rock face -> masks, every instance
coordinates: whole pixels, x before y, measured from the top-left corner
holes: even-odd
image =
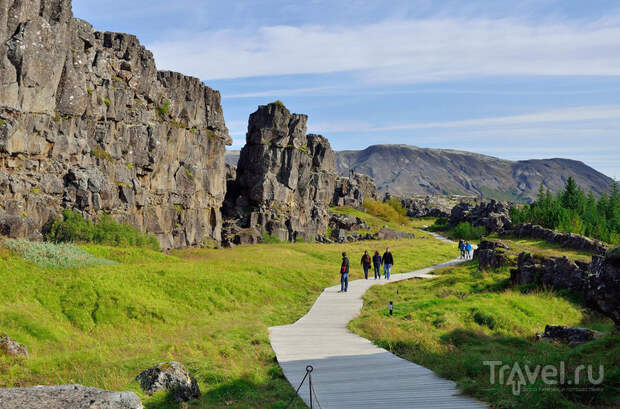
[[[508,248],[504,243],[496,241],[492,241],[482,240],[474,251],[473,258],[478,260],[479,268],[480,270],[491,269],[498,269],[508,264],[508,258],[503,250],[508,249]]]
[[[521,253],[518,257],[516,269],[511,270],[510,277],[511,283],[516,285],[529,284],[557,289],[564,289],[583,294],[588,305],[598,310],[612,319],[617,327],[620,327],[620,267],[614,264],[615,259],[593,254],[591,263],[580,261],[572,261],[565,257],[548,257],[534,256],[528,253]]]
[[[333,229],[342,229],[348,231],[356,231],[364,229],[368,229],[369,227],[363,220],[358,217],[346,214],[332,213],[329,219],[329,227]]]
[[[450,215],[449,222],[451,226],[455,226],[462,222],[467,222],[475,226],[484,226],[488,233],[500,232],[510,227],[511,223],[508,204],[493,200],[485,202],[475,205],[463,202],[453,208]]]
[[[401,199],[401,204],[407,211],[407,216],[410,217],[449,217],[452,206],[442,204],[437,202],[433,202],[433,199],[430,195],[425,198],[413,198]]]
[[[17,357],[23,357],[28,358],[28,352],[27,347],[10,338],[8,335],[4,334],[4,335],[0,336],[0,353],[10,356]]]
[[[443,149],[430,149],[404,145],[374,145],[360,151],[345,151],[337,152],[337,171],[344,176],[351,170],[371,176],[375,181],[381,195],[388,192],[401,197],[416,195],[438,195],[453,194],[481,196],[487,199],[506,200],[514,202],[528,202],[534,200],[541,182],[555,193],[564,188],[566,179],[571,176],[587,191],[591,190],[597,194],[609,192],[613,180],[579,161],[563,159],[528,160],[515,162],[489,156],[468,152]]]
[[[196,379],[190,375],[186,368],[180,362],[171,362],[169,363],[161,363],[140,373],[136,378],[140,383],[142,389],[150,395],[160,391],[172,391],[178,400],[185,401],[199,398],[201,395]]]
[[[14,409],[18,408],[25,409],[143,409],[143,405],[134,392],[114,392],[78,385],[62,385],[60,386],[39,386],[24,388],[14,388],[0,389],[0,409]]]
[[[224,211],[227,218],[225,242],[232,245],[257,242],[266,233],[283,241],[316,240],[326,232],[329,220],[328,208],[335,196],[336,176],[334,172],[334,154],[327,139],[320,135],[306,134],[307,115],[293,114],[280,102],[259,106],[257,111],[250,115],[245,145],[241,151],[236,171],[236,177],[227,194]],[[340,181],[340,186],[346,186],[347,191],[342,191],[337,197],[344,197],[350,205],[360,204],[364,196],[372,191],[371,180],[361,175],[353,175],[346,181]]]
[[[604,255],[607,251],[607,247],[602,243],[596,240],[580,235],[569,233],[564,233],[541,227],[542,226],[531,224],[519,224],[500,233],[505,236],[513,236],[519,238],[524,237],[541,239],[550,243],[554,243],[566,248],[577,250],[588,251],[594,254]]]
[[[334,196],[332,200],[332,205],[337,206],[347,206],[360,209],[363,207],[363,200],[368,199],[377,200],[378,196],[377,190],[374,181],[371,177],[351,171],[348,177],[336,177],[335,184]]]
[[[534,284],[559,289],[565,289],[577,292],[585,292],[588,288],[588,264],[583,262],[569,260],[567,257],[544,257],[523,252],[519,254],[517,261],[517,268],[511,271],[510,281],[514,284]]]
[[[224,145],[232,143],[223,119],[219,93],[207,87],[198,79],[171,72],[157,71],[151,52],[141,46],[137,38],[127,34],[95,31],[87,22],[72,17],[71,1],[47,0],[27,1],[7,0],[0,9],[0,233],[15,237],[41,238],[40,229],[64,208],[74,208],[90,218],[103,211],[156,236],[164,248],[188,246],[211,240],[220,241],[222,221],[220,208],[225,195]]]
[[[589,268],[589,290],[586,296],[586,300],[595,307],[614,321],[616,328],[620,328],[620,265],[614,255],[618,253],[611,252],[606,257],[594,255]]]

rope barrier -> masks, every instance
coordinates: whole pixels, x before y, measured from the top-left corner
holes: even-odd
[[[295,400],[301,388],[306,380],[307,378],[309,381],[309,391],[310,409],[314,409],[313,404],[313,397],[317,404],[319,409],[322,409],[315,390],[312,384],[312,378],[311,374],[313,370],[313,366],[309,364],[306,368],[306,373],[303,378],[301,382],[295,391],[295,395],[287,405],[284,409],[289,409]]]

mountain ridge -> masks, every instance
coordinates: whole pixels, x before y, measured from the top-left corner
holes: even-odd
[[[597,195],[608,191],[614,181],[610,178],[580,161],[566,158],[532,159],[513,161],[479,153],[453,149],[435,148],[424,148],[411,145],[378,144],[370,146],[362,150],[345,150],[336,152],[336,171],[345,176],[351,170],[374,177],[379,192],[403,196],[445,194],[477,195],[489,198],[519,202],[528,202],[534,199],[541,183],[553,192],[561,190],[570,175],[587,191],[591,190]],[[226,162],[234,165],[238,157],[238,151],[226,151]]]

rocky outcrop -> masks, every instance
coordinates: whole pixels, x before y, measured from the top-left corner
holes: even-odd
[[[564,233],[541,227],[542,226],[531,224],[518,224],[500,234],[506,236],[511,236],[519,238],[523,237],[541,239],[551,243],[557,244],[562,247],[571,249],[591,252],[594,254],[604,255],[607,250],[607,246],[596,240],[583,236],[571,233]]]
[[[407,216],[416,218],[427,217],[434,217],[438,218],[442,217],[446,218],[450,216],[451,206],[441,204],[433,201],[432,197],[428,196],[424,199],[418,198],[413,198],[401,199],[401,203],[403,207],[407,212]]]
[[[293,114],[280,102],[258,107],[257,111],[250,115],[246,144],[241,151],[234,184],[227,195],[225,209],[227,217],[234,220],[226,239],[231,244],[240,244],[239,234],[251,228],[256,235],[270,234],[282,241],[313,240],[327,230],[329,218],[328,207],[334,195],[334,154],[327,139],[320,135],[306,134],[307,115]]]
[[[583,344],[601,336],[600,332],[585,328],[571,327],[552,325],[547,325],[543,334],[537,334],[537,339],[549,342],[554,342],[554,341],[566,343],[571,347],[575,347]]]
[[[61,385],[59,386],[39,386],[23,388],[12,388],[0,389],[0,409],[125,409],[143,409],[143,404],[134,392],[114,392],[78,385]]]
[[[543,286],[548,288],[563,289],[584,295],[587,304],[611,318],[617,327],[620,327],[620,267],[616,265],[614,259],[594,254],[590,263],[578,260],[572,261],[565,257],[544,257],[527,253],[522,253],[518,256],[516,268],[510,271],[510,283],[517,285],[528,285]]]
[[[329,220],[329,227],[333,229],[341,229],[347,231],[355,231],[369,229],[368,224],[364,222],[361,218],[350,215],[349,214],[331,213]]]
[[[23,357],[27,358],[29,356],[27,347],[10,338],[7,334],[3,334],[5,335],[0,336],[0,353],[8,356],[19,357]]]
[[[378,200],[378,195],[377,190],[373,179],[367,175],[356,173],[350,170],[349,177],[344,177],[340,176],[336,177],[335,184],[334,195],[332,201],[332,206],[346,206],[361,209],[363,206],[364,199]]]
[[[498,269],[508,264],[508,258],[504,250],[508,249],[508,246],[501,242],[497,241],[482,240],[473,252],[473,259],[477,259],[480,270],[491,269]]]
[[[467,222],[475,226],[484,226],[488,234],[502,231],[510,227],[511,223],[509,211],[509,204],[493,200],[481,203],[477,205],[473,205],[465,202],[459,204],[452,209],[449,220],[450,225],[455,226],[462,222]]]
[[[220,208],[225,195],[224,147],[231,142],[223,117],[219,93],[204,85],[199,79],[157,69],[152,54],[140,44],[136,37],[128,34],[95,31],[91,25],[72,16],[71,1],[46,0],[26,1],[10,0],[0,8],[0,233],[15,237],[41,238],[41,228],[58,214],[62,208],[74,208],[91,219],[103,211],[156,236],[164,248],[180,247],[220,240],[222,222]]]
[[[586,295],[586,299],[590,305],[594,306],[600,311],[611,318],[615,322],[616,328],[620,328],[620,264],[615,256],[620,246],[615,248],[616,251],[610,251],[605,257],[597,255],[593,256],[592,262],[589,267],[589,290]]]
[[[181,363],[175,361],[167,363],[161,363],[140,373],[136,379],[140,384],[142,389],[150,395],[157,392],[164,391],[172,391],[177,399],[183,401],[200,398],[201,394],[196,379],[190,375],[188,371]]]

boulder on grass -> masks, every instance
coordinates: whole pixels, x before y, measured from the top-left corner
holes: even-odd
[[[0,336],[0,353],[3,353],[5,355],[17,357],[23,357],[28,358],[28,352],[27,347],[10,338],[7,334],[5,334]]]
[[[0,409],[14,409],[18,408],[25,409],[143,409],[143,404],[134,392],[113,392],[95,388],[78,385],[59,385],[57,386],[39,386],[23,388],[0,388]]]
[[[161,363],[140,373],[136,378],[145,392],[150,395],[160,391],[172,391],[177,399],[184,401],[200,398],[201,394],[196,379],[190,375],[188,371],[181,363],[175,361],[167,363]]]
[[[556,341],[564,342],[569,344],[569,346],[574,347],[596,339],[603,334],[599,332],[585,328],[570,327],[562,326],[548,325],[545,328],[545,332],[540,337],[540,339],[551,342]]]

